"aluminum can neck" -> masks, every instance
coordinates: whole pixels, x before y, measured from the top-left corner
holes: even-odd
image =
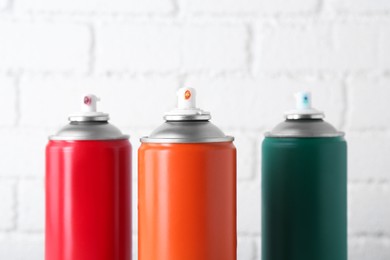
[[[61,128],[56,134],[49,137],[50,140],[105,140],[128,139],[129,136],[122,134],[120,130],[116,127],[108,123],[109,115],[105,113],[101,112],[97,112],[97,103],[100,99],[96,95],[88,94],[83,97],[82,102],[82,107],[80,112],[72,114],[68,118],[70,122],[69,124]]]
[[[337,130],[335,127],[323,120],[325,116],[323,112],[316,109],[312,107],[311,92],[300,92],[295,94],[296,102],[296,108],[285,113],[286,120],[278,125],[269,132],[264,135],[267,137],[330,137],[344,136],[344,133]]]
[[[146,143],[199,143],[222,142],[230,142],[235,139],[231,136],[227,136],[217,127],[209,121],[201,121],[197,120],[195,121],[167,121],[160,126],[156,129],[147,137],[141,138],[141,142]]]
[[[165,122],[159,127],[152,132],[149,136],[141,138],[141,142],[146,143],[198,143],[221,142],[230,142],[234,140],[234,138],[230,136],[226,136],[220,129],[209,121],[211,117],[210,113],[196,107],[196,91],[192,88],[180,88],[177,93],[177,107],[164,115]]]

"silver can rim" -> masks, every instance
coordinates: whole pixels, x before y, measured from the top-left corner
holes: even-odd
[[[143,143],[155,143],[159,144],[166,143],[166,144],[171,143],[215,143],[229,142],[233,142],[235,137],[231,136],[224,136],[226,137],[206,138],[155,138],[143,137],[139,140]]]
[[[99,138],[91,138],[79,137],[72,137],[60,136],[52,135],[48,137],[49,140],[58,141],[95,141],[93,140],[101,141],[120,140],[128,140],[130,139],[130,135],[125,135],[117,137],[109,138],[105,137]]]
[[[270,132],[266,132],[264,135],[265,137],[278,138],[324,138],[339,137],[343,137],[345,136],[345,132],[342,132],[323,134],[303,135],[299,135],[287,134],[285,135],[281,134],[275,135]]]

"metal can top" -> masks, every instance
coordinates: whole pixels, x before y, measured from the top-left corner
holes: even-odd
[[[182,88],[177,91],[178,100],[178,104],[177,108],[165,114],[164,118],[166,122],[152,132],[149,136],[141,138],[141,142],[146,143],[199,143],[222,142],[230,142],[235,139],[231,136],[227,136],[217,127],[209,121],[211,117],[210,113],[202,110],[196,107],[196,91],[192,88]]]
[[[96,104],[99,99],[94,95],[90,94],[84,96],[83,101],[82,112],[76,113],[69,116],[68,118],[70,122],[69,124],[61,128],[55,135],[49,136],[49,140],[64,140],[68,141],[75,140],[109,140],[128,139],[130,136],[122,134],[120,130],[116,127],[108,123],[109,118],[108,114],[96,111]]]
[[[265,134],[266,137],[297,137],[301,138],[310,137],[333,137],[344,136],[344,133],[337,130],[335,127],[323,120],[325,116],[323,112],[318,110],[311,107],[311,94],[308,92],[300,92],[295,95],[296,97],[296,109],[287,112],[285,115],[286,120],[277,125],[275,128]]]

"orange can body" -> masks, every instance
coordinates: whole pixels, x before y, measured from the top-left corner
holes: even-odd
[[[139,149],[138,210],[138,248],[139,260],[236,260],[236,149],[232,142],[216,142],[214,143],[143,143]]]

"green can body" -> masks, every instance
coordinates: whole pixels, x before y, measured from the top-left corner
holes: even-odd
[[[347,143],[341,135],[334,137],[265,137],[262,146],[262,260],[347,260]]]

